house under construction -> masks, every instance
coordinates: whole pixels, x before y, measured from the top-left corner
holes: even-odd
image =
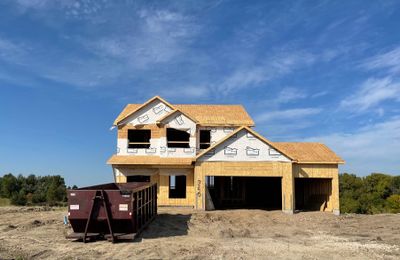
[[[134,182],[149,182],[157,184],[157,203],[161,206],[188,206],[196,209],[253,208],[278,209],[291,213],[297,210],[308,210],[329,211],[339,215],[338,165],[345,162],[323,143],[279,142],[270,141],[253,130],[254,122],[242,105],[210,105],[188,104],[171,104],[157,96],[142,104],[128,104],[113,123],[118,128],[117,150],[107,162],[112,166],[115,182],[119,183]]]

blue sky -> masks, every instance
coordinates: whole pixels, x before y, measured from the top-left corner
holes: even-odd
[[[69,185],[83,185],[112,181],[112,170],[104,163],[116,148],[116,132],[109,129],[114,119],[127,103],[141,103],[155,95],[160,95],[172,103],[242,103],[256,122],[256,129],[272,141],[316,141],[325,143],[347,161],[340,170],[363,175],[376,171],[400,175],[400,1],[160,1],[20,0],[0,1],[0,174],[62,174]]]

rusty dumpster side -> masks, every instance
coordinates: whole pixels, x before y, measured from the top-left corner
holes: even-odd
[[[66,237],[72,239],[80,239],[84,242],[97,239],[105,238],[113,242],[124,239],[134,239],[154,218],[157,214],[157,185],[140,182],[120,184],[109,183],[72,190],[68,190],[68,220],[74,232]]]

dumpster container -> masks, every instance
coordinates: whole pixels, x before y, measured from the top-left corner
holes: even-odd
[[[74,232],[66,237],[72,239],[80,239],[84,242],[101,238],[105,238],[113,242],[117,240],[128,239],[132,240],[152,221],[157,214],[157,185],[143,182],[133,182],[131,183],[110,183],[76,189],[74,190],[68,190],[68,220]]]

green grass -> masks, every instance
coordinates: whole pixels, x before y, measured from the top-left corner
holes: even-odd
[[[7,206],[11,205],[10,200],[7,198],[0,198],[0,206]]]

